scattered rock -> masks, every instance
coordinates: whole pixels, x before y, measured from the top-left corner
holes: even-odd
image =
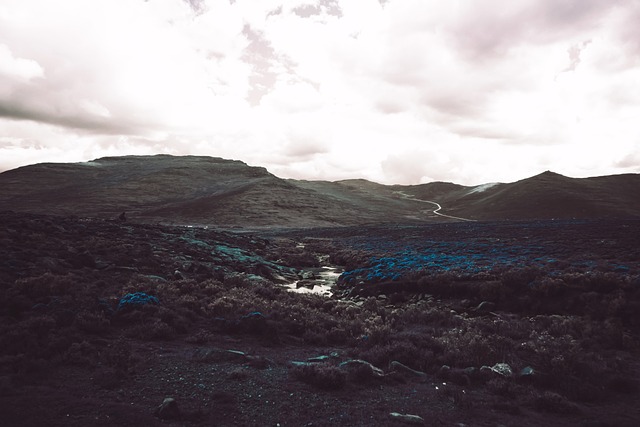
[[[179,408],[175,399],[168,397],[167,396],[162,403],[155,411],[155,415],[159,418],[165,420],[169,420],[176,419],[180,417],[180,412]]]
[[[260,334],[266,332],[268,328],[267,319],[262,313],[258,312],[253,312],[243,316],[239,320],[239,324],[241,332],[253,334]]]
[[[393,371],[405,374],[416,377],[426,377],[427,375],[426,373],[419,371],[413,369],[397,361],[391,361],[390,366]]]
[[[300,277],[305,280],[310,280],[315,278],[315,274],[311,271],[303,271],[300,273]]]
[[[294,367],[301,367],[310,366],[314,364],[313,362],[297,361],[290,361],[289,364]]]
[[[339,364],[339,368],[344,369],[348,371],[349,375],[352,379],[361,380],[376,379],[383,378],[385,374],[381,369],[374,366],[370,363],[366,361],[358,359],[353,359],[345,361]]]
[[[482,301],[478,306],[473,309],[474,312],[483,314],[484,313],[488,313],[494,310],[496,305],[492,302],[488,301]]]
[[[396,413],[398,412],[392,412],[388,415],[394,420],[408,424],[417,425],[424,425],[425,421],[422,417],[415,415]]]
[[[313,363],[324,362],[329,360],[333,357],[332,356],[326,355],[320,355],[322,356],[318,356],[307,359],[308,362]]]
[[[520,380],[529,381],[533,379],[536,375],[536,372],[532,367],[528,366],[524,368],[519,372],[518,376]]]
[[[308,280],[301,280],[296,283],[296,289],[305,288],[309,289],[313,289],[315,285],[315,282]]]
[[[496,363],[493,367],[483,366],[480,369],[481,374],[493,373],[498,374],[505,377],[509,377],[513,376],[513,372],[511,368],[508,364],[504,363]]]
[[[247,354],[241,351],[233,350],[225,350],[213,348],[201,348],[196,350],[192,356],[194,360],[205,363],[220,362],[239,362],[243,363],[247,361],[249,357]]]

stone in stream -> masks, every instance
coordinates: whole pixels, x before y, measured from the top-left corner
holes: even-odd
[[[307,270],[300,272],[300,277],[305,280],[308,280],[315,279],[315,274],[311,271],[305,271]]]
[[[424,425],[425,421],[422,417],[415,415],[407,414],[403,414],[395,412],[391,412],[390,415],[391,419],[408,424],[417,425]]]
[[[301,280],[296,283],[296,289],[305,288],[309,289],[313,289],[316,283],[310,280]]]

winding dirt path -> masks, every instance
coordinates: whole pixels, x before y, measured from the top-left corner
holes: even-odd
[[[394,193],[398,194],[403,197],[417,202],[427,203],[435,205],[437,207],[432,212],[436,215],[443,217],[464,221],[472,222],[476,222],[477,220],[459,217],[449,215],[445,214],[439,212],[442,208],[440,204],[436,202],[427,200],[417,199],[412,195],[405,193],[401,191],[394,191]]]

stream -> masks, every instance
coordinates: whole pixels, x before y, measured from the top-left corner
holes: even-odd
[[[322,267],[305,270],[305,273],[309,275],[309,278],[297,280],[289,284],[283,285],[289,291],[299,293],[303,293],[316,294],[329,297],[333,294],[332,289],[338,278],[341,274],[338,267],[324,266]]]

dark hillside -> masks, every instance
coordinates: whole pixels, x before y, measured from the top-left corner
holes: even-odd
[[[472,193],[458,198],[450,204],[451,212],[478,219],[507,219],[578,218],[631,217],[640,215],[640,199],[635,195],[640,194],[640,175],[633,174],[577,179],[547,171],[539,175],[512,183],[496,185],[481,192]]]
[[[109,157],[83,163],[65,164],[43,163],[0,173],[0,209],[22,212],[113,218],[125,212],[131,221],[173,224],[215,225],[222,227],[283,227],[288,228],[362,225],[376,223],[452,222],[461,219],[482,220],[562,219],[581,218],[621,218],[640,217],[640,174],[631,174],[578,179],[548,172],[512,183],[491,183],[472,187],[443,182],[407,186],[397,185],[384,185],[361,179],[337,181],[308,181],[278,178],[261,167],[253,167],[239,161],[201,156],[139,156]],[[454,218],[434,214],[438,203],[442,208],[440,213]]]

